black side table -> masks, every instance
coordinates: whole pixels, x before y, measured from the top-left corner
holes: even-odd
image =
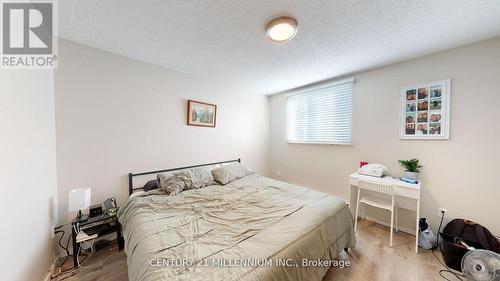
[[[80,247],[81,242],[77,242],[76,238],[77,234],[76,229],[83,231],[90,236],[97,234],[97,237],[103,236],[111,233],[116,232],[117,236],[118,246],[119,251],[123,250],[124,245],[124,241],[121,232],[121,225],[118,220],[116,216],[111,216],[107,214],[103,214],[98,216],[90,218],[86,221],[80,222],[75,218],[71,223],[73,252],[73,258],[74,268],[78,268],[78,255]]]

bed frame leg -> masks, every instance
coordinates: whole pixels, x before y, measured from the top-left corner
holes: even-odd
[[[347,254],[348,253],[348,249],[349,248],[345,247],[344,250]]]

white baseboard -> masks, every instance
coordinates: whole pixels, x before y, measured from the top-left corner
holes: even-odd
[[[57,265],[57,264],[61,257],[59,253],[54,259],[54,261],[50,267],[49,266],[49,271],[44,280],[45,281],[50,281],[51,279],[51,275],[52,273],[55,269]]]
[[[385,222],[369,216],[365,216],[365,220],[368,220],[385,226],[390,228],[390,223]],[[399,226],[398,229],[398,230],[412,235],[415,236],[415,229],[412,229],[404,227]],[[358,223],[361,218],[362,217],[358,217]]]

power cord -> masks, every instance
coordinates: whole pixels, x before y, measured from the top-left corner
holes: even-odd
[[[449,281],[453,281],[443,275],[444,273],[451,274],[459,280],[462,281],[466,276],[456,273],[443,262],[439,259],[435,252],[435,248],[431,250],[434,256],[442,266],[446,268],[447,269],[443,269],[439,270],[439,275],[444,279]],[[439,225],[438,230],[436,241],[438,246],[439,246],[439,237],[440,231],[444,217],[444,213],[445,212],[441,211],[441,220]]]
[[[66,256],[62,262],[58,262],[59,266],[56,272],[52,273],[51,278],[54,278],[61,275],[73,270],[73,268],[71,267],[67,269],[63,270],[62,268],[70,256],[72,256],[69,251],[69,243],[71,239],[72,235],[70,234],[67,239],[66,241],[66,245],[65,246],[61,243],[66,233],[63,229],[60,229],[65,225],[61,225],[61,226],[55,228],[55,230],[54,234],[56,235],[60,233],[62,233],[58,241],[58,245],[65,250],[66,254]],[[67,278],[68,277],[73,275],[73,273],[70,275],[68,275],[63,278],[57,279],[59,280],[63,280]]]
[[[68,248],[61,244],[61,242],[65,234],[65,231],[63,230],[58,230],[54,232],[56,233],[54,234],[57,234],[62,233],[62,234],[59,239],[58,241],[58,245],[66,251],[67,256],[71,255],[70,254]],[[68,242],[69,244],[69,240],[68,238]]]
[[[78,265],[77,268],[87,268],[87,269],[92,268],[94,267],[83,267],[82,264],[88,260],[95,252],[94,244],[95,240],[95,238],[92,238],[92,240],[90,244],[88,241],[82,241],[82,243],[87,244],[90,250],[90,253],[85,255],[84,259],[80,262],[78,258],[80,256],[80,252],[82,248],[81,245],[78,249],[76,257],[77,265]],[[78,223],[74,226],[73,226],[77,237],[80,233],[81,231],[79,224]]]
[[[69,251],[69,243],[72,236],[71,233],[68,237],[66,242],[66,246],[62,245],[61,242],[65,234],[65,231],[61,229],[55,231],[55,234],[62,233],[62,234],[58,241],[58,245],[65,250],[66,254],[66,255],[65,259],[60,263],[59,271],[60,270],[58,274],[59,274],[72,270],[72,268],[69,268],[65,270],[62,270],[62,267],[66,262],[70,256],[72,256]]]
[[[90,254],[84,253],[82,262],[79,259],[81,252],[82,247],[78,247],[77,253],[70,254],[69,249],[69,244],[72,234],[70,234],[66,242],[66,246],[64,247],[61,242],[65,234],[65,230],[59,229],[61,230],[56,230],[55,234],[63,233],[59,239],[58,244],[65,250],[67,254],[64,260],[60,265],[60,271],[56,274],[51,277],[53,278],[60,275],[66,274],[57,280],[61,281],[73,276],[78,272],[80,268],[93,268],[91,267],[84,267],[81,265],[87,261],[91,255],[95,253],[94,246],[94,238],[91,244],[85,240],[81,243],[87,244],[91,252]],[[75,255],[76,255],[77,265],[76,269],[71,266],[69,269],[62,270],[62,267],[66,262],[69,257]],[[81,231],[79,224],[76,224],[76,226],[72,226],[77,236]]]

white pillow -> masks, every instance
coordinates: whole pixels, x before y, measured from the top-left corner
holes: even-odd
[[[174,173],[171,177],[167,178],[163,175],[159,174],[157,176],[158,187],[164,190],[167,195],[176,195],[185,190],[201,188],[213,184],[214,180],[210,172],[202,168],[193,168],[191,169],[181,170],[181,171]]]
[[[223,185],[224,185],[238,179],[253,173],[253,171],[239,163],[235,163],[233,164],[225,165],[219,168],[215,169],[211,171],[212,175],[215,180]]]

